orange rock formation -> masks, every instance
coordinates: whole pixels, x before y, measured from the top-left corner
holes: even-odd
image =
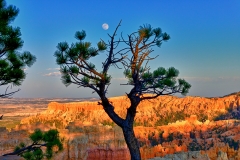
[[[232,95],[227,97],[219,98],[212,98],[194,97],[190,97],[180,98],[173,96],[161,96],[155,99],[142,101],[138,107],[135,122],[143,124],[146,120],[150,126],[154,126],[159,118],[163,118],[158,116],[159,114],[164,113],[173,112],[181,111],[188,115],[198,115],[199,111],[203,111],[208,117],[211,121],[217,114],[226,112],[226,109],[231,107],[233,109],[240,106],[240,96],[236,95]],[[83,102],[65,103],[61,103],[53,102],[49,103],[47,110],[38,115],[24,119],[20,122],[23,124],[30,124],[39,121],[39,122],[50,121],[54,119],[60,121],[64,127],[75,120],[80,120],[83,122],[95,122],[100,123],[104,121],[111,121],[110,119],[104,111],[101,105],[98,105],[98,101],[94,102]],[[126,110],[129,106],[129,99],[125,96],[110,98],[110,100],[115,108],[115,110],[121,117],[125,118]]]
[[[191,97],[180,98],[172,96],[163,96],[152,100],[140,102],[135,119],[136,125],[134,129],[141,146],[141,154],[143,159],[147,159],[155,157],[163,157],[167,155],[182,152],[184,153],[191,150],[201,150],[201,155],[206,155],[212,160],[217,159],[219,151],[226,153],[228,157],[237,159],[240,154],[240,150],[231,146],[240,140],[240,124],[239,120],[232,120],[212,121],[214,117],[221,113],[226,113],[228,108],[235,109],[240,105],[240,96],[236,95],[232,95],[221,98],[213,98]],[[58,128],[62,137],[65,137],[64,146],[64,151],[56,155],[56,159],[100,159],[96,157],[104,157],[104,159],[114,159],[118,160],[125,159],[129,159],[130,157],[121,129],[113,124],[101,106],[96,102],[86,102],[62,103],[50,102],[47,110],[38,115],[26,118],[21,121],[21,125],[17,126],[15,132],[23,130],[33,131],[36,126],[47,130],[49,128]],[[126,110],[129,106],[129,102],[126,96],[110,98],[117,113],[124,118],[126,113]],[[185,115],[185,119],[159,126],[157,122],[162,118],[167,117],[169,113],[176,113],[178,112]],[[199,121],[199,115],[200,111],[209,117],[207,121]],[[172,119],[176,118],[177,114],[172,114]]]

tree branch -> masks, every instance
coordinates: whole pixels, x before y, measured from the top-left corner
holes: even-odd
[[[101,94],[98,96],[100,96],[102,103],[99,103],[99,105],[102,105],[105,111],[108,115],[118,126],[122,127],[123,125],[124,119],[123,119],[117,114],[116,113],[114,110],[114,107],[113,106],[105,96],[105,94]]]
[[[48,143],[41,144],[35,143],[37,144],[33,143],[32,145],[25,147],[22,148],[18,150],[11,153],[8,153],[1,156],[15,155],[19,155],[23,153],[24,151],[29,150],[34,150],[36,148],[41,148],[42,146],[46,146],[47,144]]]
[[[14,94],[15,93],[21,90],[19,88],[18,90],[8,93],[7,92],[7,91],[9,87],[9,85],[6,89],[4,94],[0,94],[0,98],[8,98]]]
[[[107,60],[107,61],[104,65],[103,69],[103,73],[106,73],[108,70],[112,62],[112,59],[114,47],[114,39],[116,35],[116,33],[121,24],[121,21],[120,21],[113,34],[114,35],[109,37],[111,37],[110,49],[109,54]]]

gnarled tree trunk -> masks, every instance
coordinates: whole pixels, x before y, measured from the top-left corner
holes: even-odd
[[[102,105],[105,111],[112,120],[122,129],[125,140],[130,152],[131,158],[131,160],[141,160],[140,147],[137,139],[135,136],[133,128],[133,124],[136,113],[136,109],[138,105],[140,102],[140,98],[136,96],[129,97],[130,101],[131,101],[131,105],[127,110],[127,114],[125,119],[123,119],[116,114],[114,110],[114,107],[109,101],[105,96],[103,93],[101,96],[100,95],[102,101],[101,105]]]
[[[123,130],[124,137],[130,152],[131,158],[131,160],[141,160],[140,148],[137,138],[135,136],[133,128],[129,126],[125,126],[121,129]]]
[[[124,137],[130,152],[131,156],[131,160],[141,160],[140,147],[137,138],[136,138],[134,133],[133,126],[134,119],[136,115],[136,111],[137,107],[140,102],[140,98],[137,96],[132,96],[128,95],[128,99],[129,98],[131,102],[131,106],[127,109],[127,113],[126,118],[124,121],[123,125],[121,127],[123,131]]]

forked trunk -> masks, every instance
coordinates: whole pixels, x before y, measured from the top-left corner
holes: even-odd
[[[138,141],[136,137],[135,136],[133,128],[128,126],[126,126],[122,128],[125,140],[130,152],[131,158],[131,160],[141,160],[140,149]]]
[[[141,160],[140,149],[138,141],[134,133],[133,126],[134,118],[136,114],[136,109],[138,105],[140,102],[140,98],[138,97],[134,97],[131,99],[131,106],[127,109],[127,113],[126,118],[125,120],[120,117],[115,113],[114,108],[109,102],[107,98],[104,95],[99,97],[101,97],[103,107],[105,111],[108,115],[116,124],[122,128],[125,140],[131,155],[131,160]]]

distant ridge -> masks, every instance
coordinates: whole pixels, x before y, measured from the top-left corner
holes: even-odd
[[[234,92],[227,95],[222,96],[221,98],[230,96],[235,95],[240,96],[240,91],[238,92]]]

